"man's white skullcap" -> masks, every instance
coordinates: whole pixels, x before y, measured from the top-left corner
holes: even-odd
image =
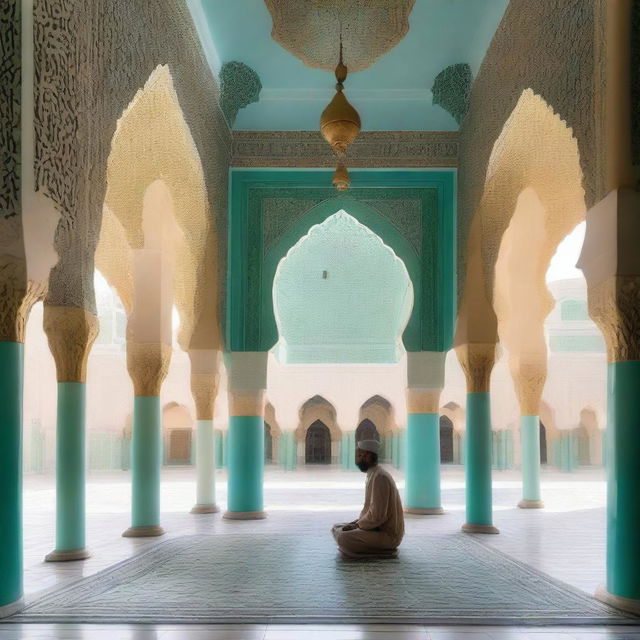
[[[378,454],[379,453],[380,443],[376,440],[362,440],[357,442],[357,447],[362,450],[367,451]]]

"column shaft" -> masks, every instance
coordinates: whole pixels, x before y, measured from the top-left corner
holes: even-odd
[[[640,529],[640,446],[640,361],[621,361],[608,364],[608,440],[607,463],[608,491],[607,546],[607,591],[615,596],[640,600],[640,547],[638,536]]]
[[[162,441],[160,399],[156,396],[134,396],[134,406],[131,461],[132,465],[132,527],[123,534],[128,537],[162,535],[163,531],[160,525],[160,475],[162,459]]]
[[[2,444],[0,448],[0,530],[2,534],[2,544],[0,544],[0,618],[8,616],[22,608],[23,584],[22,505],[22,404],[23,382],[23,344],[18,342],[0,341],[0,421]]]
[[[405,511],[412,513],[420,513],[425,515],[442,513],[440,483],[440,454],[439,415],[435,413],[413,413],[408,415],[407,425]]]
[[[228,518],[257,518],[264,517],[263,506],[264,439],[264,421],[262,415],[256,416],[230,416],[229,420],[228,441],[228,511],[224,516]]]
[[[465,444],[466,448],[465,462],[466,508],[466,529],[472,532],[476,528],[492,528],[492,436],[490,410],[490,394],[486,392],[469,392],[467,396],[467,416]]]
[[[193,513],[213,513],[220,510],[215,503],[215,444],[213,424],[213,420],[197,420],[196,445],[197,492],[197,503],[192,510]]]
[[[523,508],[542,508],[540,484],[540,432],[539,415],[522,415],[521,420],[521,449],[522,483],[522,499],[517,506]]]
[[[297,444],[295,440],[294,433],[291,431],[283,431],[280,436],[279,449],[280,463],[285,471],[290,471],[295,470],[297,461]]]
[[[85,382],[58,382],[58,391],[56,449],[56,549],[47,556],[47,560],[77,559],[89,557],[89,553],[85,550],[85,474],[85,434],[86,386]]]
[[[341,457],[343,469],[348,470],[356,470],[355,459],[356,442],[355,439],[355,431],[348,431],[343,433],[341,445]]]

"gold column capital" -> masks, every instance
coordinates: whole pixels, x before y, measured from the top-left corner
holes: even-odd
[[[511,359],[510,365],[511,373],[514,384],[514,388],[519,402],[521,415],[539,415],[539,410],[547,374],[547,364],[546,360],[528,361],[524,362],[520,359]]]
[[[254,390],[229,390],[228,396],[229,408],[229,416],[233,417],[248,416],[264,416],[264,411],[265,399],[264,390],[260,389]]]
[[[465,374],[467,385],[467,392],[488,392],[490,388],[490,378],[493,367],[495,363],[496,353],[496,343],[468,343],[459,345],[455,347],[456,354]]]
[[[191,373],[191,391],[196,407],[196,414],[197,420],[213,420],[215,397],[216,399],[220,377],[218,372],[214,373]]]
[[[171,345],[160,343],[139,343],[127,341],[127,368],[134,385],[134,396],[139,397],[150,397],[159,396],[162,384],[167,374],[171,358],[172,350]]]
[[[58,382],[86,382],[88,356],[92,346],[99,332],[99,322],[97,316],[83,308],[53,306],[45,305],[43,325],[47,336],[50,349],[56,363],[57,377]]]
[[[436,389],[408,388],[406,392],[407,408],[408,414],[439,413],[439,402],[442,389],[438,388]]]
[[[603,334],[607,348],[608,362],[614,362],[640,360],[640,275],[614,275],[599,283],[588,286],[588,302],[590,315]]]
[[[34,304],[45,297],[47,290],[46,284],[29,280],[24,282],[21,277],[24,266],[13,260],[0,263],[0,341],[17,342],[24,343],[27,319]]]

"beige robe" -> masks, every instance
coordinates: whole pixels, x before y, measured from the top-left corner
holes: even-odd
[[[349,531],[343,531],[344,524],[338,524],[333,527],[332,532],[340,550],[345,555],[351,557],[394,557],[404,534],[404,520],[401,499],[393,478],[385,469],[377,465],[367,471],[364,506],[356,523],[359,528]]]

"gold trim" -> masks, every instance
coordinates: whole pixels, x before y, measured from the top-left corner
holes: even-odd
[[[162,384],[167,375],[172,353],[172,346],[161,343],[141,343],[127,342],[127,368],[134,385],[134,396],[139,397],[152,397],[159,396]]]
[[[496,344],[492,343],[471,343],[460,345],[455,347],[456,354],[465,374],[467,385],[467,392],[488,392],[490,389],[490,379],[496,356]]]

